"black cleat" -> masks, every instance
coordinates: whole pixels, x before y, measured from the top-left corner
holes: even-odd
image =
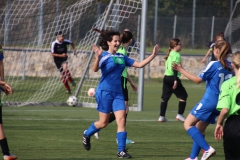
[[[67,90],[66,93],[70,95],[71,94],[71,90]]]
[[[84,148],[89,151],[91,148],[90,138],[85,135],[86,129],[83,134],[83,142],[82,140]]]
[[[70,82],[72,86],[76,86],[76,84],[73,80],[72,82]]]
[[[126,150],[122,151],[117,153],[118,158],[132,158],[132,156],[126,152],[128,151]]]

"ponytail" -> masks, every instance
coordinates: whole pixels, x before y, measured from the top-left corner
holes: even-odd
[[[172,49],[170,48],[169,47],[168,52],[164,58],[166,60],[167,60],[169,56]]]

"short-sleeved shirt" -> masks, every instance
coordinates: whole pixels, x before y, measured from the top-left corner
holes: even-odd
[[[181,56],[178,52],[174,51],[171,51],[165,63],[165,72],[164,74],[168,76],[174,76],[174,73],[172,68],[172,64],[174,63],[179,64],[177,63],[181,63]],[[181,75],[180,71],[179,73],[178,71],[178,77],[182,76]]]
[[[97,90],[102,90],[115,92],[120,93],[122,93],[122,89],[121,78],[122,73],[125,67],[127,66],[131,67],[133,65],[134,61],[134,60],[127,57],[120,53],[112,54],[106,51],[104,51],[100,57],[99,66],[99,67],[101,70],[102,76],[100,79],[100,81]]]
[[[228,117],[232,115],[240,115],[236,112],[239,110],[240,110],[240,89],[238,88],[237,87],[237,81],[235,76],[230,79],[224,82],[221,87],[221,91],[219,97],[218,105],[217,106],[217,110],[221,111],[224,108],[230,109],[229,110],[227,117]]]
[[[72,41],[66,39],[65,38],[61,44],[58,40],[56,40],[53,42],[52,43],[51,48],[51,52],[57,54],[61,54],[66,53],[67,55],[67,45],[72,44]],[[67,59],[67,57],[61,58],[63,57],[54,57],[54,61],[56,62],[60,62],[68,60]]]
[[[232,77],[233,76],[233,72],[230,70],[225,69],[219,61],[212,61],[206,66],[205,70],[198,76],[205,82],[206,82],[206,90],[205,95],[211,97],[211,94],[219,94],[220,92],[220,88],[223,82],[228,79]],[[229,61],[225,60],[230,68],[231,68],[231,64]]]

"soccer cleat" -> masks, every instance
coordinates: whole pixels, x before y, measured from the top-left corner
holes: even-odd
[[[177,120],[183,122],[185,121],[185,117],[181,114],[177,114],[176,119]]]
[[[126,150],[122,151],[117,153],[118,158],[132,158],[132,156],[126,152],[128,151]]]
[[[90,137],[88,137],[85,135],[86,129],[83,134],[83,142],[82,140],[84,148],[89,151],[91,148]]]
[[[11,154],[9,155],[4,155],[3,158],[5,160],[16,160],[18,157],[15,155]]]
[[[158,120],[158,122],[168,122],[168,121],[164,116],[160,116]]]
[[[126,140],[126,144],[134,144],[136,142],[134,141],[133,141],[127,138]]]
[[[211,157],[215,155],[216,153],[215,149],[210,146],[210,147],[206,152],[205,150],[202,156],[201,160],[207,160]]]
[[[99,139],[100,138],[99,133],[100,132],[96,132],[94,135],[96,139]]]
[[[67,90],[66,92],[67,94],[71,94],[71,90]]]
[[[72,86],[76,86],[76,84],[73,80],[72,82],[70,82]]]
[[[126,144],[134,144],[136,142],[131,140],[130,141],[127,137],[126,142]],[[116,137],[116,142],[118,145],[118,139]]]
[[[184,160],[198,160],[198,157],[197,157],[193,159],[189,157]]]

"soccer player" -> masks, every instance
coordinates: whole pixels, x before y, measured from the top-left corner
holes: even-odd
[[[129,103],[128,105],[129,98],[128,94],[127,81],[129,81],[131,86],[135,92],[136,90],[137,92],[137,87],[134,83],[131,78],[128,74],[127,72],[127,68],[126,66],[122,74],[121,78],[122,86],[122,90],[123,92],[126,109],[126,117],[124,118],[127,118],[127,116],[129,109]],[[127,56],[127,50],[130,45],[131,43],[132,45],[132,40],[133,36],[131,32],[129,31],[125,31],[120,35],[120,39],[121,45],[117,51],[117,53],[120,53],[126,56]],[[114,113],[110,113],[109,123],[113,122],[116,119]],[[131,144],[135,143],[135,142],[127,138],[126,140],[126,144]],[[99,139],[99,132],[97,132],[93,135],[98,139]]]
[[[202,63],[205,63],[208,56],[211,54],[211,61],[216,61],[216,59],[213,52],[215,43],[217,43],[215,42],[221,40],[225,40],[224,37],[224,33],[223,32],[219,32],[216,36],[214,40],[213,41],[209,43],[209,49],[202,61]],[[232,52],[232,49],[230,47],[228,55],[229,54],[233,53]]]
[[[103,30],[93,29],[100,33],[100,40],[99,44],[102,49],[100,49],[95,45],[93,45],[93,49],[95,53],[95,60],[92,69],[96,72],[101,69],[102,76],[98,85],[95,96],[96,100],[98,104],[97,109],[99,113],[99,120],[92,123],[88,129],[84,131],[83,136],[83,145],[86,150],[91,150],[90,138],[92,135],[109,124],[109,120],[110,112],[114,112],[116,118],[117,128],[118,150],[117,156],[120,158],[131,158],[131,155],[126,152],[126,142],[127,132],[125,131],[125,127],[126,107],[124,102],[124,98],[122,90],[121,76],[123,71],[126,66],[132,67],[141,68],[148,64],[152,60],[153,60],[158,53],[159,49],[158,45],[154,46],[152,54],[142,61],[141,62],[135,61],[120,53],[116,53],[120,45],[120,34],[118,31],[110,30]]]
[[[217,110],[221,111],[217,122],[214,134],[215,135],[215,139],[219,141],[223,138],[224,142],[223,142],[225,157],[226,160],[239,160],[240,158],[240,134],[239,136],[240,130],[240,77],[240,53],[239,51],[235,53],[234,53],[232,57],[232,67],[236,76],[233,77],[222,84],[217,107]],[[223,128],[223,123],[226,117],[227,119],[224,126]]]
[[[179,78],[181,75],[178,71],[174,71],[172,68],[172,63],[181,63],[181,56],[178,51],[181,51],[181,43],[180,39],[174,38],[175,39],[171,39],[168,53],[165,57],[164,59],[166,59],[165,66],[165,71],[163,81],[162,96],[162,100],[160,106],[160,115],[158,119],[158,122],[165,122],[169,121],[165,118],[165,115],[167,107],[168,102],[173,92],[176,96],[176,97],[180,99],[179,101],[178,108],[178,113],[176,117],[176,119],[183,122],[185,121],[185,117],[183,115],[186,106],[186,102],[188,95]]]
[[[10,154],[7,140],[5,136],[5,135],[2,123],[2,104],[0,99],[0,144],[2,151],[3,155],[3,159],[6,160],[16,160],[18,157],[16,155]],[[14,93],[13,92],[13,90],[11,86],[4,81],[4,67],[3,63],[4,55],[1,43],[0,45],[0,75],[1,77],[0,84],[2,87],[6,89],[2,89],[2,91],[4,91],[6,95]],[[1,90],[0,89],[0,92],[1,94]]]
[[[73,80],[71,76],[70,72],[67,67],[67,61],[68,57],[67,52],[67,45],[71,44],[72,48],[74,51],[74,55],[76,55],[76,52],[74,43],[72,41],[65,39],[64,38],[64,34],[61,32],[63,31],[60,31],[56,33],[56,40],[52,42],[51,49],[52,56],[54,57],[54,62],[56,66],[59,70],[62,76],[62,82],[64,85],[66,89],[68,94],[72,94],[71,93],[70,87],[68,83],[69,82],[73,85],[71,86],[76,86],[76,84]]]
[[[184,70],[181,64],[173,64],[174,69],[180,72],[184,75],[190,80],[197,84],[201,83],[202,81],[206,82],[206,90],[201,101],[195,105],[195,107],[191,110],[186,119],[184,123],[184,127],[190,137],[194,140],[190,157],[185,160],[196,160],[198,155],[201,148],[204,150],[201,160],[207,160],[216,153],[215,149],[209,145],[206,141],[204,136],[206,128],[210,123],[213,124],[215,123],[215,118],[219,115],[219,111],[216,110],[217,103],[221,85],[224,81],[232,77],[233,75],[230,62],[226,60],[230,47],[229,43],[223,40],[219,40],[221,41],[217,41],[214,47],[214,54],[217,61],[212,61],[208,64],[203,72],[198,76],[193,75],[188,72]]]

